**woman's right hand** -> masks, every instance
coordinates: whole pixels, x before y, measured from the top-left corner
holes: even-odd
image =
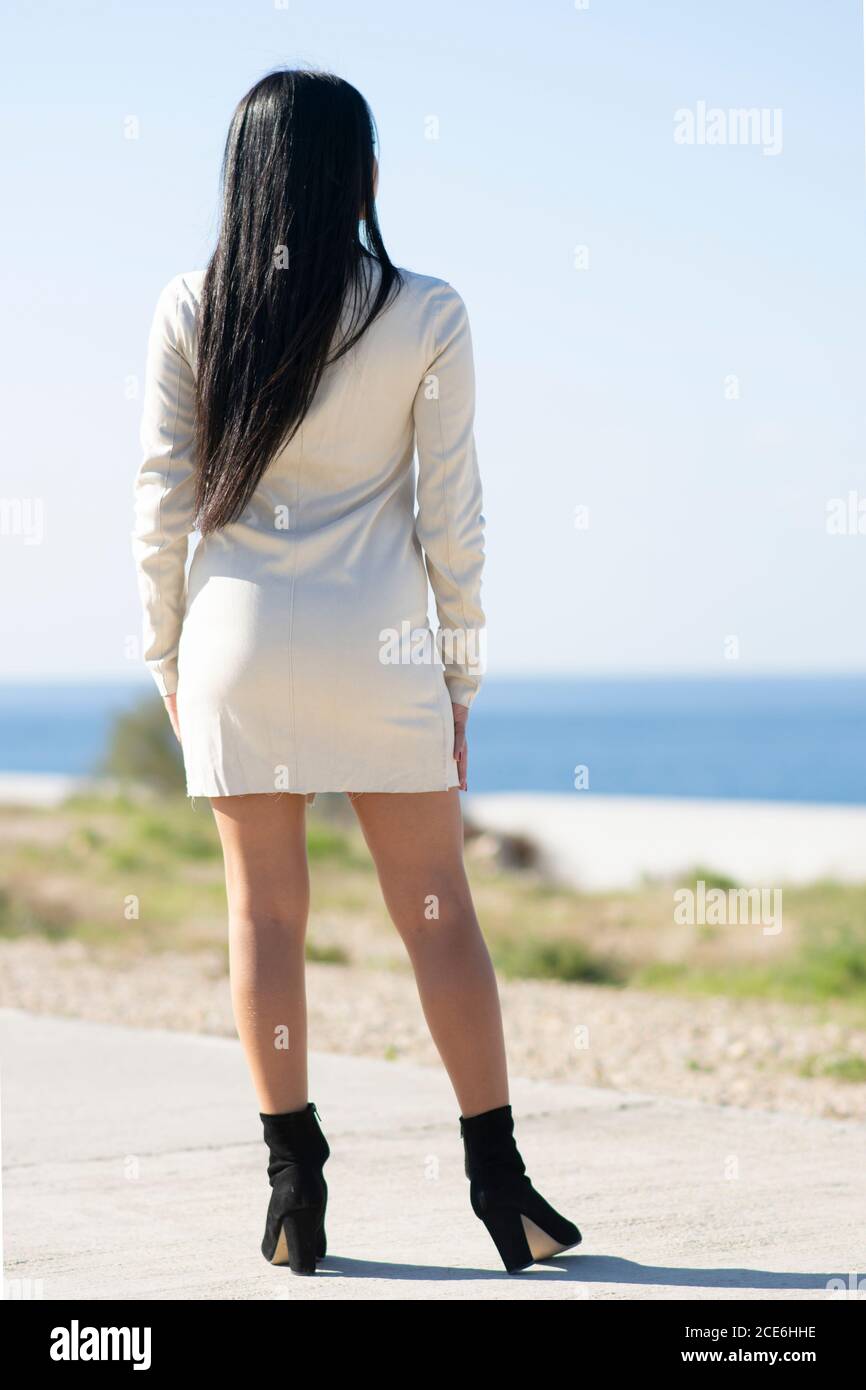
[[[164,702],[171,724],[172,728],[179,743],[181,742],[181,736],[177,708],[177,697],[175,693],[164,697]]]
[[[468,759],[468,747],[466,739],[466,727],[469,714],[469,707],[452,702],[452,708],[455,734],[453,755],[457,765],[460,791],[468,791],[467,775]]]

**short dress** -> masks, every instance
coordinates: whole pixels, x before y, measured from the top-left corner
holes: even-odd
[[[143,612],[143,657],[162,696],[176,692],[188,797],[260,793],[423,792],[457,787],[452,702],[470,706],[479,688],[485,664],[481,586],[485,525],[474,435],[474,366],[465,302],[449,283],[400,268],[404,284],[350,352],[326,368],[310,409],[296,435],[272,458],[245,512],[234,522],[202,538],[187,557],[194,526],[194,421],[197,319],[204,271],[178,274],[159,295],[149,339],[140,437],[142,455],[134,486],[133,551]],[[435,598],[439,629],[435,634],[428,619],[428,578]]]

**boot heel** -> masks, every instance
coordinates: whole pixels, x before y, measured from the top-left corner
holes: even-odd
[[[534,1261],[520,1214],[517,1210],[508,1208],[489,1211],[481,1218],[498,1251],[507,1272],[514,1272],[532,1265]]]
[[[293,1273],[305,1275],[315,1275],[317,1252],[323,1231],[322,1212],[320,1208],[303,1208],[284,1216],[281,1225],[281,1234],[273,1260],[274,1264],[288,1264]]]

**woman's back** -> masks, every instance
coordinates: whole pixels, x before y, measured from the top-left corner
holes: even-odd
[[[178,589],[181,544],[193,526],[195,380],[204,271],[175,276],[160,296],[151,336],[142,435],[145,456],[137,485],[136,552],[149,621],[146,658],[164,692],[176,685],[189,795],[229,795],[264,791],[435,790],[457,785],[450,701],[469,705],[479,683],[480,577],[483,560],[483,516],[473,434],[474,384],[471,337],[464,302],[449,283],[401,270],[403,284],[348,352],[327,365],[299,429],[271,460],[239,518],[205,535],[195,550],[186,595]],[[427,618],[427,573],[435,592],[441,627],[457,637],[446,673],[435,661]],[[415,633],[414,647],[388,639]],[[418,445],[417,515],[413,452]],[[378,271],[374,261],[370,294],[375,294]]]

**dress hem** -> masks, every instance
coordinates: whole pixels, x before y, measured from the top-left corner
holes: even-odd
[[[291,795],[305,796],[311,805],[317,794],[328,795],[344,794],[351,796],[366,794],[420,794],[459,789],[459,779],[442,785],[405,788],[357,787],[350,788],[342,787],[335,788],[319,787],[314,791],[300,788],[274,790],[272,786],[234,791],[222,790],[186,790],[187,799],[193,800],[199,797],[216,798],[265,794],[274,796]]]

